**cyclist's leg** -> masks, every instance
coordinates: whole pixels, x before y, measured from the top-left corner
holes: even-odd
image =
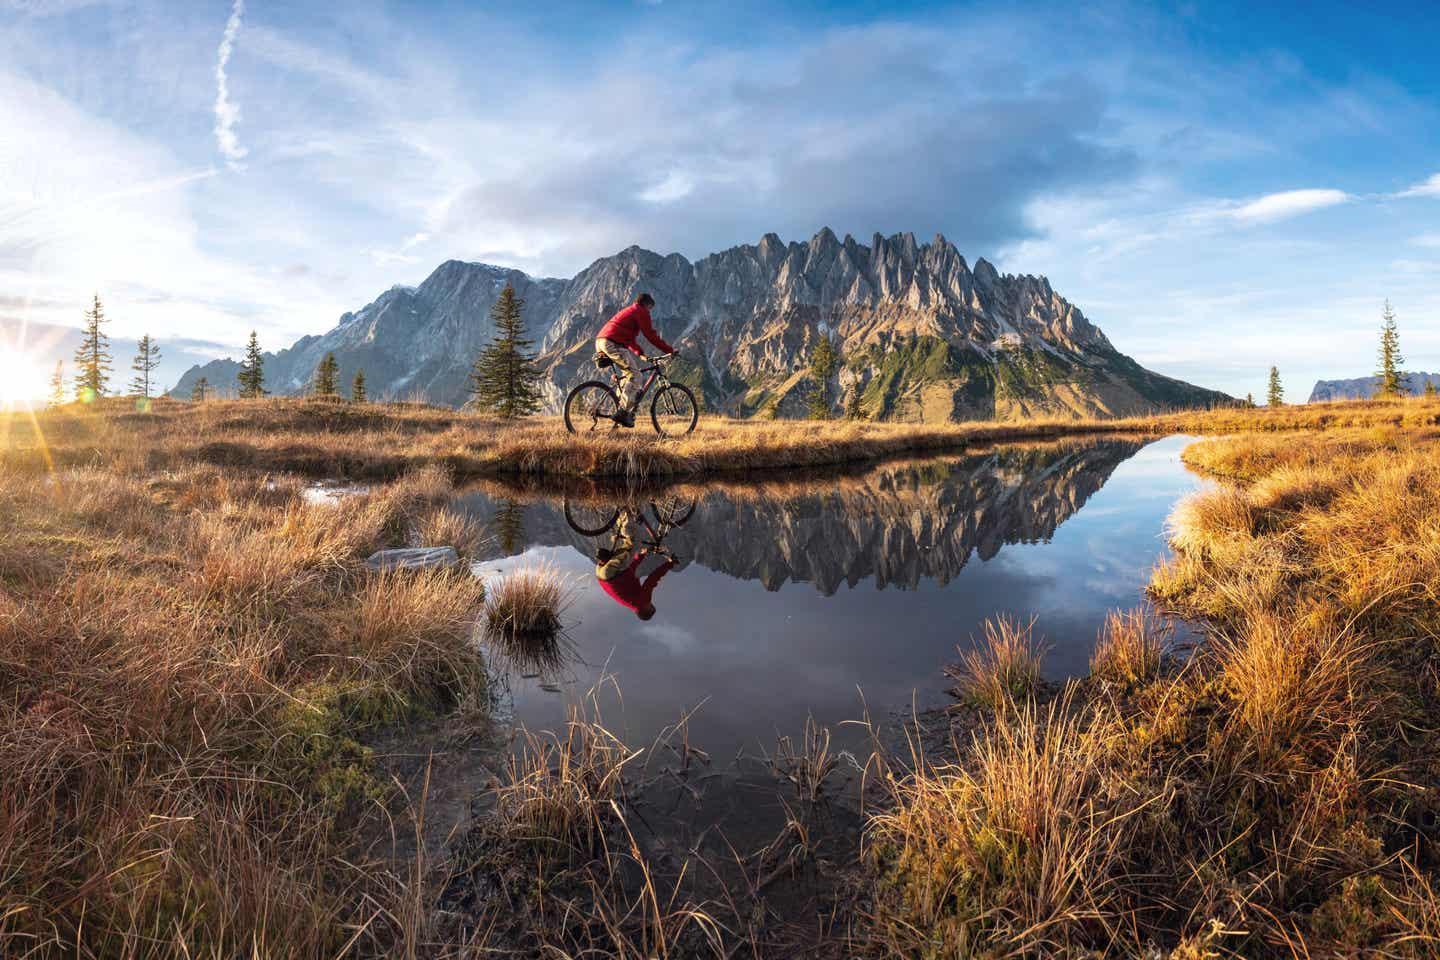
[[[634,354],[609,339],[597,338],[595,346],[598,353],[602,353],[612,361],[616,368],[616,373],[619,379],[620,403],[627,409],[632,405],[635,382]]]

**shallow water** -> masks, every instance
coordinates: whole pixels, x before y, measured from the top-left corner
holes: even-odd
[[[880,466],[866,472],[806,482],[702,487],[660,498],[572,497],[569,524],[563,498],[518,494],[492,486],[462,494],[455,505],[485,522],[491,537],[475,567],[483,577],[503,576],[520,565],[550,561],[569,579],[572,591],[559,663],[500,668],[502,713],[531,729],[559,729],[571,705],[599,686],[598,701],[605,725],[632,745],[643,747],[688,714],[690,740],[717,760],[773,752],[778,735],[800,738],[808,716],[834,731],[839,746],[861,741],[859,728],[842,726],[868,709],[876,718],[909,705],[942,703],[947,685],[941,670],[993,614],[1030,618],[1051,647],[1044,668],[1052,678],[1082,673],[1106,612],[1139,604],[1151,567],[1165,552],[1163,524],[1175,501],[1201,483],[1178,460],[1187,437],[1149,441],[1123,439],[997,448],[977,453]],[[644,621],[605,591],[596,576],[597,550],[617,547],[615,528],[587,537],[618,510],[644,517],[631,525],[641,581],[664,564],[663,557],[637,553],[653,532],[676,559],[653,587],[654,616]]]

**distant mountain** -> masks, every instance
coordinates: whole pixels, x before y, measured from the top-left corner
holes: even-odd
[[[1224,395],[1149,371],[1123,354],[1043,277],[1002,275],[983,258],[972,268],[943,236],[919,245],[912,234],[874,235],[868,246],[824,229],[806,243],[784,243],[774,233],[692,263],[678,254],[663,256],[634,246],[597,261],[572,279],[536,278],[502,267],[448,260],[417,288],[394,287],[322,336],[309,336],[267,358],[267,386],[277,393],[303,393],[323,355],[335,352],[345,382],[356,367],[364,367],[373,397],[422,395],[434,402],[460,405],[470,361],[495,332],[487,314],[501,288],[511,282],[525,302],[527,325],[540,346],[547,398],[554,410],[570,386],[593,375],[593,338],[605,319],[644,289],[657,297],[657,327],[683,354],[671,375],[702,391],[706,407],[744,417],[772,408],[781,416],[801,415],[812,384],[807,367],[818,336],[832,336],[843,361],[825,388],[835,411],[845,410],[857,390],[868,417],[934,421],[1051,413],[1110,416],[1231,401]],[[172,392],[184,397],[200,375],[223,387],[232,384],[239,365],[226,359],[188,370]]]
[[[1374,376],[1351,379],[1329,380],[1317,381],[1307,402],[1317,402],[1360,399],[1371,399],[1379,388],[1379,378]],[[1409,395],[1422,395],[1427,381],[1436,384],[1436,388],[1440,390],[1440,374],[1432,374],[1424,372],[1410,372],[1403,374],[1403,384]]]

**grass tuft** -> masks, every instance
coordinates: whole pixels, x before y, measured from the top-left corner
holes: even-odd
[[[957,693],[966,701],[998,711],[1005,706],[1032,696],[1039,684],[1041,663],[1046,646],[1033,635],[1034,619],[1024,624],[1001,614],[984,622],[982,639],[974,643],[971,649],[959,649],[960,661],[945,672],[957,682]]]

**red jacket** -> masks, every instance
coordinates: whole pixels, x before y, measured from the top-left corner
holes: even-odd
[[[610,580],[597,579],[604,591],[619,603],[633,611],[637,611],[652,604],[652,595],[661,578],[674,566],[674,561],[669,559],[651,573],[642,584],[635,572],[646,556],[643,551],[638,554],[625,571]]]
[[[636,303],[619,311],[607,321],[598,334],[599,338],[607,339],[625,347],[638,356],[644,356],[643,352],[637,345],[638,336],[642,333],[658,349],[667,353],[673,352],[673,348],[661,338],[654,328],[649,310],[642,304]]]

